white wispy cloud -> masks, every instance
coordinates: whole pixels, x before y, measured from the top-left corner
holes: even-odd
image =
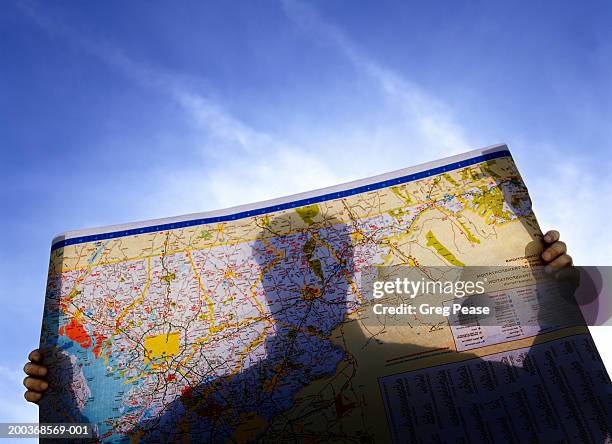
[[[321,122],[320,128],[305,134],[264,134],[224,113],[219,119],[218,108],[196,92],[183,89],[177,96],[192,116],[205,128],[210,130],[211,115],[220,122],[232,122],[214,128],[218,135],[227,135],[226,142],[238,139],[245,152],[227,162],[220,160],[218,165],[207,178],[199,179],[193,174],[185,182],[194,181],[205,196],[213,196],[216,203],[223,205],[233,205],[322,187],[399,168],[464,151],[469,148],[464,129],[455,121],[448,107],[396,72],[376,62],[361,51],[340,28],[323,20],[313,8],[302,3],[286,1],[282,3],[286,16],[314,40],[325,40],[331,43],[331,49],[352,62],[357,73],[369,77],[372,85],[386,99],[386,108],[376,110],[380,124],[371,123],[368,115],[355,115],[355,125]],[[183,185],[179,182],[169,188],[175,190]]]
[[[393,112],[400,113],[389,123],[396,124],[403,119],[411,123],[410,139],[403,141],[407,149],[427,151],[432,159],[438,154],[446,156],[461,152],[469,149],[464,128],[456,122],[448,106],[399,73],[376,61],[361,50],[342,29],[321,17],[315,8],[310,5],[294,0],[283,0],[282,5],[287,16],[300,28],[314,39],[323,40],[331,44],[337,51],[343,55],[362,73],[370,77],[393,106]]]
[[[122,50],[108,42],[83,33],[42,13],[34,2],[21,2],[20,6],[23,12],[49,34],[62,38],[83,52],[95,57],[139,85],[161,94],[181,107],[189,121],[200,130],[201,139],[192,142],[202,150],[203,162],[195,165],[185,165],[181,170],[168,173],[166,169],[160,171],[157,180],[157,191],[148,193],[152,197],[148,200],[141,200],[144,207],[152,206],[163,215],[201,210],[233,205],[250,201],[280,196],[336,183],[343,178],[334,174],[324,158],[309,153],[293,142],[282,139],[279,135],[266,133],[255,128],[235,117],[207,95],[192,86],[198,81],[189,76],[155,67],[131,57]],[[310,174],[300,174],[305,166]]]
[[[161,195],[168,196],[168,206],[160,206],[161,200],[155,199],[156,209],[192,212],[217,205],[223,206],[299,192],[390,170],[463,151],[469,147],[462,127],[455,122],[448,107],[396,72],[376,62],[365,54],[336,26],[323,20],[314,9],[301,3],[286,1],[282,5],[288,17],[314,39],[324,39],[332,44],[332,48],[352,62],[357,72],[368,76],[387,102],[386,109],[376,111],[382,124],[367,126],[368,115],[354,116],[355,125],[343,125],[341,132],[335,122],[321,122],[322,131],[318,131],[316,137],[293,134],[272,134],[261,131],[238,119],[193,85],[198,83],[197,79],[149,65],[132,57],[108,42],[80,32],[41,13],[34,3],[22,3],[23,11],[49,33],[62,37],[82,51],[94,56],[138,84],[163,94],[182,108],[192,123],[202,130],[202,140],[193,143],[202,149],[203,157],[211,162],[187,166],[181,174],[172,175],[170,181],[166,172],[160,173]],[[202,201],[206,201],[206,208],[201,207]]]

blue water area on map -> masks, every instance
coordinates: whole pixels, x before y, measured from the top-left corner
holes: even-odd
[[[108,242],[109,241],[105,241],[105,242],[98,246],[98,247],[90,259],[89,262],[90,266],[92,264],[103,250]]]
[[[85,407],[81,413],[98,429],[98,435],[102,436],[111,430],[112,426],[104,422],[110,418],[118,418],[130,412],[131,408],[123,403],[123,395],[137,383],[124,384],[127,380],[119,376],[117,371],[109,371],[109,367],[116,369],[116,362],[110,356],[106,362],[102,357],[96,358],[92,352],[93,348],[84,349],[68,338],[60,337],[58,341],[58,346],[69,354],[77,357],[78,361],[83,364],[81,369],[91,393],[96,395],[86,402]],[[121,437],[115,435],[106,439],[116,443]]]

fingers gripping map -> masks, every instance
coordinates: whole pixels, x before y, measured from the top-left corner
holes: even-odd
[[[408,442],[529,441],[604,442],[610,439],[610,381],[586,327],[504,330],[491,335],[483,326],[451,327],[445,317],[432,318],[416,314],[393,326],[371,318],[372,297],[365,291],[363,275],[377,267],[404,266],[419,272],[427,267],[504,266],[524,268],[537,263],[541,249],[540,232],[526,188],[505,144],[377,177],[292,197],[220,211],[77,232],[69,232],[53,240],[41,339],[51,387],[41,403],[41,422],[92,422],[95,442]]]

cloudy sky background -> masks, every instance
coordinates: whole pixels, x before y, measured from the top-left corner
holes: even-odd
[[[63,231],[211,210],[296,193],[401,168],[501,142],[508,144],[530,191],[541,227],[559,229],[578,265],[612,265],[612,234],[608,225],[612,201],[611,162],[612,114],[612,3],[601,1],[578,6],[575,2],[474,2],[467,6],[452,2],[353,2],[333,0],[308,3],[272,0],[234,3],[171,2],[3,2],[0,6],[0,180],[2,246],[0,259],[0,421],[35,420],[37,411],[22,400],[21,368],[28,353],[38,342],[51,237]],[[611,370],[612,355],[604,349],[604,341],[612,337],[600,328],[596,333],[600,349]]]

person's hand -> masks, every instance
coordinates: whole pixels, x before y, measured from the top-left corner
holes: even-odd
[[[565,243],[559,240],[560,238],[560,233],[555,230],[550,230],[543,236],[544,250],[541,255],[542,259],[546,265],[546,271],[549,272],[558,271],[564,268],[572,265],[572,258],[567,253],[567,247]]]
[[[544,250],[541,255],[543,261],[545,266],[544,270],[547,274],[552,276],[561,286],[561,291],[564,296],[573,298],[574,293],[580,284],[580,273],[578,269],[573,266],[573,260],[567,253],[567,247],[565,243],[560,240],[560,233],[555,230],[550,230],[543,236]]]
[[[24,379],[23,383],[27,390],[24,395],[25,399],[30,402],[38,403],[42,397],[44,393],[48,388],[48,383],[45,379],[48,371],[46,367],[42,365],[43,359],[42,353],[37,348],[29,354],[28,358],[30,362],[26,363],[24,367],[24,371],[28,376]]]

